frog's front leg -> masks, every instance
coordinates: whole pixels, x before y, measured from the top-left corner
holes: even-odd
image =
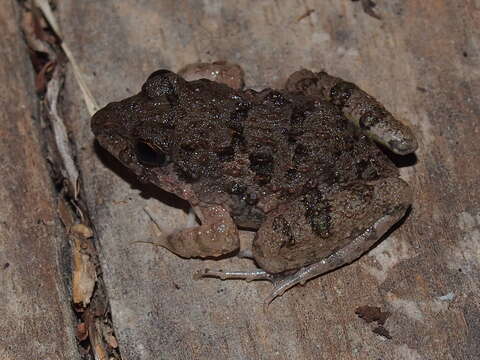
[[[307,95],[319,97],[338,106],[345,116],[347,118],[374,140],[382,144],[395,153],[402,155],[413,153],[417,148],[417,142],[411,129],[393,117],[378,101],[354,84],[337,77],[332,76],[323,71],[316,73],[303,69],[292,74],[287,81],[285,86],[286,90],[294,92],[301,92]]]
[[[193,209],[201,221],[202,225],[187,228],[167,234],[160,239],[159,245],[166,248],[177,255],[187,258],[196,257],[216,257],[236,251],[239,247],[239,240],[237,228],[227,210],[221,206],[217,205],[213,206],[197,206]]]

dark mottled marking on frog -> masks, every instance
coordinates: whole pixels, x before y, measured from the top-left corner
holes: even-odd
[[[178,96],[175,94],[167,94],[166,96],[167,100],[172,107],[177,106],[179,102]]]
[[[331,208],[326,200],[324,200],[322,194],[318,191],[311,191],[303,196],[302,201],[306,209],[305,213],[305,217],[309,222],[313,232],[319,236],[323,238],[327,238],[330,234],[329,232],[331,224],[331,218],[330,216]]]
[[[247,192],[244,197],[245,202],[249,205],[252,206],[256,205],[258,203],[259,199],[258,195],[254,192]]]
[[[270,182],[274,166],[273,157],[270,153],[263,151],[259,151],[261,152],[256,152],[249,155],[250,166],[251,170],[255,172],[256,176],[256,180],[262,185],[266,184],[266,183]]]
[[[304,133],[304,131],[299,129],[291,129],[286,133],[287,139],[287,141],[291,144],[295,143],[296,142],[298,137],[302,136]]]
[[[349,82],[342,81],[338,83],[331,89],[330,94],[331,99],[332,103],[341,107],[343,107],[349,99],[353,91],[356,87],[355,85]]]
[[[304,145],[300,144],[298,144],[295,148],[293,158],[293,162],[296,164],[298,164],[307,159],[308,159],[309,151],[308,147]]]
[[[219,161],[222,162],[229,162],[234,160],[235,151],[233,146],[230,146],[223,148],[221,151],[217,152],[217,156]]]
[[[231,206],[231,215],[238,225],[243,226],[257,228],[265,221],[265,214],[255,206],[259,200],[258,195],[254,192],[248,191],[248,187],[243,184],[235,182],[226,187],[226,191],[231,194],[231,198],[233,202]]]
[[[181,151],[185,152],[190,153],[195,151],[195,147],[190,143],[182,143],[180,147]]]
[[[295,169],[291,168],[287,170],[285,174],[285,178],[290,181],[294,181],[299,175],[298,171]]]
[[[193,164],[187,160],[178,160],[176,164],[176,170],[179,178],[187,183],[193,183],[200,179],[205,169],[203,168],[202,164]]]
[[[318,179],[308,179],[305,184],[305,189],[313,189],[317,187],[318,183]]]
[[[283,96],[280,92],[272,90],[267,93],[263,100],[264,103],[268,103],[272,104],[276,106],[282,106],[286,104],[290,104],[290,101]]]
[[[234,182],[227,186],[226,187],[226,191],[232,195],[236,196],[239,199],[247,204],[251,206],[253,206],[257,204],[259,200],[258,195],[254,192],[248,191],[248,187],[245,185],[240,183]]]
[[[283,240],[280,246],[280,248],[285,248],[283,247],[289,248],[293,247],[296,243],[295,238],[292,233],[291,227],[288,221],[281,215],[274,217],[272,224],[272,227],[273,231],[277,232],[283,235]]]
[[[243,184],[235,182],[234,183],[228,184],[226,187],[226,191],[231,194],[237,195],[241,195],[245,193],[247,189],[247,186]]]
[[[227,127],[233,130],[231,146],[234,148],[238,147],[243,148],[246,146],[246,141],[244,135],[243,136],[244,130],[244,123],[248,118],[248,113],[250,109],[250,105],[245,103],[241,103],[236,107],[234,111],[230,113],[230,116],[226,123]]]
[[[359,125],[361,129],[369,130],[372,127],[378,124],[381,119],[386,116],[385,112],[381,111],[381,109],[376,108],[363,114],[360,118],[359,121]]]
[[[250,105],[245,103],[240,103],[235,109],[235,110],[230,113],[229,121],[227,122],[227,126],[234,131],[239,133],[243,133],[243,124],[248,117],[248,113],[251,107]]]
[[[356,165],[356,172],[357,176],[359,179],[370,180],[375,180],[379,179],[380,175],[378,173],[377,169],[372,165],[370,161],[363,159],[354,164]]]
[[[316,107],[315,102],[309,99],[307,99],[307,100],[301,103],[301,105],[293,106],[293,108],[290,117],[290,124],[293,126],[302,126],[307,116],[314,112]]]
[[[332,168],[327,167],[320,172],[318,176],[318,179],[326,184],[332,185],[339,182],[340,180],[339,178],[340,174]]]
[[[293,125],[301,125],[303,124],[306,117],[306,114],[305,109],[295,107],[292,112],[291,116],[290,117],[290,123]]]

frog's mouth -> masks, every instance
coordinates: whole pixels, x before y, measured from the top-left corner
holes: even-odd
[[[129,146],[128,136],[122,132],[122,123],[129,121],[122,116],[119,110],[119,103],[110,103],[95,113],[91,120],[91,128],[97,141],[101,146],[103,148],[126,165],[130,165],[130,164],[125,155],[130,152],[129,150],[130,144]]]
[[[115,157],[115,158],[120,159],[120,155],[121,149],[123,149],[127,147],[126,141],[121,138],[120,136],[110,135],[105,135],[101,134],[103,135],[98,135],[97,134],[96,139],[99,145],[106,150]]]

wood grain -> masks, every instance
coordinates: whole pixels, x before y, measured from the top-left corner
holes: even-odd
[[[58,9],[65,40],[73,50],[100,105],[136,93],[149,73],[159,68],[178,70],[189,63],[222,59],[238,63],[244,68],[248,87],[281,86],[289,74],[303,67],[315,70],[324,70],[358,84],[414,129],[421,144],[416,156],[398,160],[402,175],[415,189],[415,205],[405,222],[369,254],[353,264],[291,290],[272,304],[266,315],[260,306],[270,287],[267,283],[221,282],[213,279],[194,281],[191,274],[202,268],[244,268],[254,266],[246,260],[228,259],[220,261],[183,260],[165,250],[145,244],[134,244],[136,240],[154,241],[158,231],[145,209],[163,224],[182,224],[186,214],[170,196],[139,184],[120,165],[94,145],[89,120],[72,76],[67,83],[65,108],[78,153],[78,160],[91,215],[96,227],[104,280],[108,290],[116,333],[123,359],[461,359],[480,358],[479,272],[480,268],[480,149],[478,120],[480,115],[480,3],[476,1],[453,2],[448,0],[404,1],[376,1],[381,21],[366,14],[359,3],[346,0],[246,1],[111,0],[99,2],[63,1]],[[390,314],[384,325],[391,339],[354,313],[361,306],[377,307]]]
[[[13,1],[1,1],[0,6],[0,26],[2,35],[0,39],[1,58],[0,75],[0,172],[1,176],[0,189],[0,360],[32,359],[79,359],[74,333],[74,320],[69,305],[66,280],[68,276],[68,248],[65,234],[57,215],[53,187],[42,146],[42,135],[34,87],[32,66],[17,23],[17,15]]]

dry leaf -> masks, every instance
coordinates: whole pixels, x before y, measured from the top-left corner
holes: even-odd
[[[70,190],[75,200],[78,195],[78,184],[79,174],[75,164],[71,146],[69,141],[66,127],[61,116],[58,114],[57,103],[61,87],[62,87],[62,82],[59,65],[57,66],[50,81],[47,86],[46,96],[49,113],[49,119],[52,125],[56,144],[62,160],[62,164],[65,172],[64,176],[68,180]]]
[[[80,224],[76,224],[71,227],[71,231],[72,233],[85,239],[88,239],[93,237],[93,232],[91,228],[83,224],[79,223]]]
[[[88,254],[84,254],[81,248],[82,241],[80,239],[76,238],[74,242],[74,246],[72,250],[73,266],[72,291],[73,293],[73,302],[82,306],[85,307],[89,304],[91,299],[97,278],[96,273],[95,266],[91,260],[91,258]]]
[[[79,341],[84,341],[88,336],[88,331],[87,327],[85,323],[81,323],[76,326],[76,336]]]

